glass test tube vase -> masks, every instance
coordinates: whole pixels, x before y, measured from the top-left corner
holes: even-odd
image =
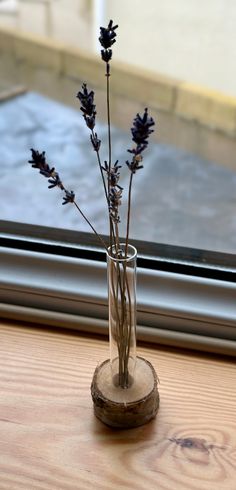
[[[154,368],[146,359],[136,356],[136,274],[137,251],[133,246],[121,244],[118,249],[114,247],[108,250],[107,259],[108,296],[109,312],[109,332],[110,358],[102,363],[95,371],[92,383],[91,390],[94,406],[95,415],[106,424],[113,427],[125,428],[138,426],[143,424],[155,417],[159,406],[159,395],[157,387],[158,380]]]

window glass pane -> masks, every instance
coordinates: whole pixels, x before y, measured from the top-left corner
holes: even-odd
[[[46,150],[49,165],[55,166],[66,188],[75,192],[77,201],[99,233],[108,234],[107,207],[96,156],[90,142],[90,133],[79,110],[80,103],[76,96],[84,80],[95,90],[95,102],[97,106],[96,131],[102,142],[100,154],[102,163],[108,158],[104,64],[100,59],[96,38],[101,24],[105,26],[110,18],[119,24],[111,65],[112,161],[122,164],[120,185],[124,188],[122,200],[120,234],[125,236],[126,226],[129,172],[125,162],[131,157],[127,150],[133,146],[130,128],[137,112],[142,113],[146,104],[156,121],[155,132],[150,138],[150,144],[143,154],[143,169],[135,173],[133,181],[131,223],[131,238],[235,254],[236,246],[236,95],[235,90],[236,68],[232,62],[236,45],[233,41],[236,12],[236,2],[229,0],[226,9],[223,0],[206,1],[203,9],[199,9],[199,2],[182,0],[150,1],[148,10],[142,1],[85,2],[81,0],[68,2],[64,0],[39,1],[25,0],[17,2],[0,2],[0,65],[2,77],[0,84],[0,197],[1,219],[86,231],[91,230],[72,204],[61,206],[63,194],[59,189],[47,189],[47,180],[38,174],[27,162],[32,147],[40,151]]]

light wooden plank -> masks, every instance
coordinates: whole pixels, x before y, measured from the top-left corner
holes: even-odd
[[[91,380],[96,365],[108,357],[108,344],[105,340],[89,338],[73,333],[18,326],[10,322],[1,321],[0,329],[0,490],[83,490],[92,489],[113,490],[124,489],[147,490],[236,490],[236,372],[233,360],[213,356],[199,355],[189,352],[159,348],[140,347],[138,353],[152,362],[161,380],[160,389],[161,404],[157,418],[146,426],[126,431],[111,430],[94,418],[90,389]]]

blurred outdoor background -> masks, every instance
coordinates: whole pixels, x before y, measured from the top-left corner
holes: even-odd
[[[47,190],[47,181],[26,163],[30,157],[30,147],[47,152],[49,162],[56,166],[67,188],[73,189],[82,208],[100,233],[108,233],[105,201],[95,155],[89,141],[89,134],[79,110],[79,102],[76,95],[84,81],[95,90],[97,109],[97,132],[102,141],[101,152],[102,160],[107,159],[106,103],[104,65],[100,59],[98,38],[100,25],[106,26],[111,18],[119,25],[111,66],[111,96],[113,159],[123,164],[121,181],[124,188],[122,211],[121,234],[125,232],[128,174],[125,163],[129,155],[126,150],[132,145],[130,131],[133,118],[147,106],[156,122],[155,131],[144,157],[144,169],[137,173],[134,183],[131,236],[138,239],[236,254],[236,63],[236,4],[234,0],[164,0],[151,0],[147,3],[137,0],[0,0],[0,219],[86,231],[90,231],[71,205],[61,206],[62,197],[57,189]]]
[[[200,84],[212,89],[218,90],[230,95],[236,96],[236,65],[233,61],[236,57],[236,5],[235,0],[208,0],[204,1],[200,0],[149,0],[146,6],[142,0],[0,0],[0,26],[7,26],[27,32],[31,32],[41,36],[46,36],[87,51],[94,52],[98,50],[97,34],[101,25],[105,25],[110,18],[114,19],[119,25],[119,41],[115,46],[116,59],[140,67],[193,83]]]

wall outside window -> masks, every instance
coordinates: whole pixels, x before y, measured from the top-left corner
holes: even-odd
[[[160,0],[149,0],[148,8],[144,8],[143,0],[71,0],[1,0],[0,5],[0,25],[14,27],[22,31],[49,36],[54,39],[90,52],[95,51],[96,43],[94,33],[105,20],[112,18],[119,26],[119,41],[116,46],[116,58],[125,63],[166,75],[197,85],[202,85],[210,89],[219,91],[228,95],[236,96],[236,66],[233,61],[236,56],[236,35],[235,31],[236,15],[236,4],[234,0],[208,0],[204,3],[197,0],[168,0],[164,2]]]

